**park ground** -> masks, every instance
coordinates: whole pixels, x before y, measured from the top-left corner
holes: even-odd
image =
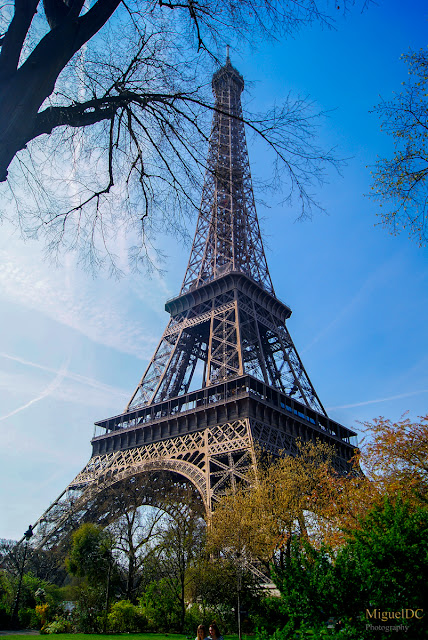
[[[68,633],[66,634],[55,634],[55,640],[122,640],[125,638],[128,640],[191,640],[189,636],[178,634],[166,634],[148,633],[132,634],[128,633],[118,634],[78,634]],[[27,630],[24,632],[15,633],[12,631],[0,631],[0,636],[7,636],[8,640],[33,640],[34,635],[40,635],[39,630]],[[225,636],[225,640],[238,640],[238,635]],[[247,640],[247,635],[242,635],[243,640]]]

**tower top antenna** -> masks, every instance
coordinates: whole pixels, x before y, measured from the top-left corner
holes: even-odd
[[[226,63],[229,62],[230,62],[230,45],[226,45]]]

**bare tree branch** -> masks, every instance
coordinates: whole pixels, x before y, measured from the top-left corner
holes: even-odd
[[[14,9],[6,14],[0,29],[3,34],[0,45],[0,179],[3,183],[3,214],[14,218],[24,234],[46,236],[48,247],[56,251],[78,248],[100,257],[116,234],[119,219],[140,246],[150,244],[160,227],[183,235],[183,221],[198,206],[205,167],[205,147],[212,108],[209,79],[213,63],[226,40],[254,42],[257,38],[291,34],[315,21],[332,26],[335,14],[328,0],[294,2],[257,0],[221,0],[215,4],[200,0],[96,0],[88,10],[82,0],[42,0],[25,0],[15,0]],[[306,100],[287,100],[285,106],[262,116],[245,115],[245,122],[276,154],[276,165],[288,176],[289,197],[298,196],[303,216],[317,205],[311,190],[324,180],[325,167],[339,165],[332,151],[319,148],[315,143],[316,114]],[[342,5],[345,11],[356,4],[365,5],[365,0],[348,0]]]
[[[428,122],[428,52],[423,50],[402,56],[409,66],[409,79],[402,92],[390,101],[383,101],[375,110],[382,119],[382,130],[393,138],[395,149],[393,157],[378,159],[373,175],[374,180],[371,195],[375,200],[379,201],[381,210],[378,214],[382,224],[395,235],[406,229],[411,237],[422,247],[428,243],[428,144],[427,140]]]

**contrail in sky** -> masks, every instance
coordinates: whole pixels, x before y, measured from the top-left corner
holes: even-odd
[[[428,393],[428,389],[426,390],[420,390],[383,398],[372,400],[364,401],[356,403],[351,404],[332,407],[329,407],[328,410],[345,409],[357,407],[372,404],[380,403],[412,396],[417,395],[423,393]]]
[[[378,267],[375,272],[369,275],[358,291],[332,320],[318,332],[309,344],[298,351],[302,354],[308,351],[337,325],[356,308],[360,305],[364,305],[366,296],[371,295],[375,292],[377,287],[382,286],[385,281],[391,278],[391,273],[395,268],[395,256],[393,256]]]
[[[85,385],[86,386],[90,386],[99,390],[111,393],[113,392],[124,397],[124,398],[129,399],[129,393],[127,393],[123,390],[112,387],[101,383],[93,379],[73,373],[65,371],[63,375],[66,378]],[[12,356],[3,352],[0,352],[0,357],[28,366],[52,373],[57,374],[61,373],[58,370],[26,360],[16,356]]]
[[[70,360],[68,359],[61,367],[54,379],[51,382],[40,394],[25,404],[9,413],[5,415],[0,417],[0,422],[16,414],[48,396],[57,388],[59,387],[67,373],[68,368]]]

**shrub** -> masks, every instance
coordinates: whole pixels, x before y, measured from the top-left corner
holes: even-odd
[[[35,611],[35,610],[29,607],[20,608],[18,612],[18,617],[21,628],[30,628],[34,629],[40,628],[40,620]]]
[[[147,620],[140,609],[127,600],[122,600],[117,602],[112,606],[111,611],[108,616],[108,629],[114,632],[137,632],[142,631],[147,628]]]
[[[140,609],[147,620],[148,628],[152,631],[174,631],[178,629],[180,617],[180,610],[178,601],[165,579],[163,579],[150,583],[145,592],[139,600]]]
[[[48,617],[49,605],[48,603],[44,603],[42,604],[36,605],[35,609],[35,613],[37,616],[39,620],[39,625],[37,625],[43,627],[46,625]]]
[[[41,631],[41,633],[46,634],[50,634],[69,633],[73,631],[73,628],[71,622],[62,618],[58,618],[46,625]]]
[[[324,638],[327,640],[363,640],[364,636],[359,633],[355,627],[350,624],[345,623],[340,630],[328,628],[325,624],[316,624],[302,623],[299,629],[294,629],[292,624],[288,624],[282,629],[278,629],[272,633],[268,633],[264,628],[256,633],[256,640],[323,640]]]

